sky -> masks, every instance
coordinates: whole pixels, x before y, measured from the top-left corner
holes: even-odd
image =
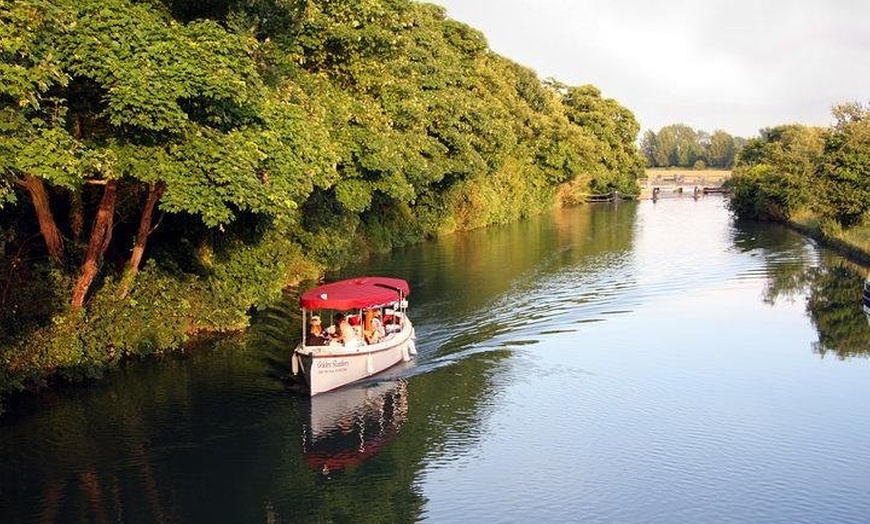
[[[792,123],[827,127],[832,124],[831,106],[845,102],[870,103],[870,0],[513,0],[427,0],[447,8],[447,17],[466,23],[484,33],[492,51],[535,70],[540,79],[553,78],[569,85],[592,84],[600,88],[604,97],[613,98],[632,111],[640,123],[642,132],[680,123],[711,133],[720,130],[745,138],[756,137],[763,128]]]

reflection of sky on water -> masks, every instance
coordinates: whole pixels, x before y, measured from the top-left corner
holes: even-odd
[[[420,484],[429,501],[426,516],[433,521],[476,522],[510,514],[510,521],[635,522],[859,522],[870,510],[865,494],[870,471],[870,406],[854,400],[868,398],[870,361],[821,358],[812,351],[818,335],[808,319],[804,295],[794,294],[767,301],[771,268],[819,263],[810,243],[796,236],[782,248],[734,246],[735,230],[718,202],[677,200],[639,206],[631,263],[622,258],[598,279],[574,281],[573,294],[553,295],[546,307],[575,322],[566,330],[544,329],[521,321],[499,338],[514,354],[495,381],[499,389],[470,447],[461,454],[433,456]],[[510,345],[512,339],[534,338],[532,345]]]
[[[98,513],[114,521],[183,522],[591,522],[864,522],[870,511],[870,413],[869,348],[870,333],[859,305],[861,277],[798,235],[777,226],[733,224],[718,197],[562,209],[551,216],[410,247],[348,272],[404,276],[411,282],[411,315],[417,328],[419,358],[338,394],[310,402],[289,392],[281,378],[289,372],[287,359],[298,338],[298,304],[292,296],[261,316],[249,336],[219,340],[211,350],[128,366],[99,383],[43,396],[34,412],[0,422],[0,505],[3,521],[86,521]],[[825,351],[816,351],[823,332]]]

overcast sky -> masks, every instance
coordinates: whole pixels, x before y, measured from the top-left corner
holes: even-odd
[[[762,127],[791,123],[825,126],[832,124],[831,105],[848,101],[870,102],[870,1],[866,0],[585,0],[428,0],[447,8],[447,16],[483,31],[493,51],[535,70],[541,79],[551,77],[570,85],[593,84],[634,112],[643,132],[679,122],[710,133],[720,128],[735,136],[754,137]]]

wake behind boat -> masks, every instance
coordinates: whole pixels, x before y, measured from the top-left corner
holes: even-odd
[[[388,277],[360,277],[321,285],[304,293],[300,298],[303,325],[302,340],[294,351],[291,364],[293,376],[305,385],[310,395],[326,392],[379,373],[403,361],[407,361],[416,354],[413,325],[406,314],[409,286],[405,280]],[[327,330],[322,329],[321,312],[333,312],[333,325]]]

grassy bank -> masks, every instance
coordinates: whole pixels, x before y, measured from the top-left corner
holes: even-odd
[[[833,223],[829,223],[819,220],[816,216],[809,213],[800,213],[786,221],[789,226],[831,248],[841,253],[848,258],[863,265],[870,265],[870,225],[862,225],[844,229]]]

